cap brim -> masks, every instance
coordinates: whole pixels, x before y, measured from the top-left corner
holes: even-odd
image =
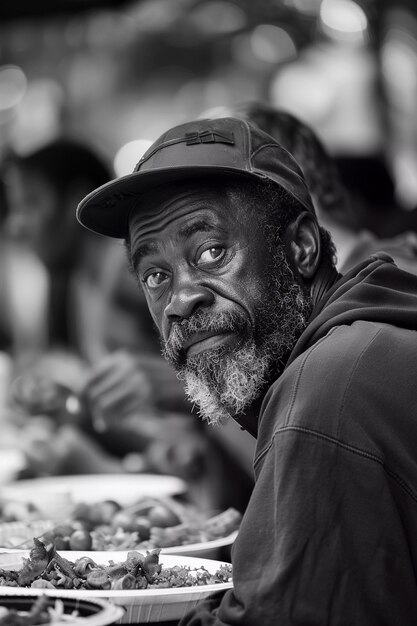
[[[155,169],[151,171],[141,171],[118,178],[105,184],[88,194],[78,205],[76,214],[79,222],[88,229],[94,232],[111,237],[125,239],[128,233],[128,227],[129,215],[132,209],[140,210],[140,194],[170,182],[206,177],[233,176],[262,180],[268,180],[268,177],[262,174],[231,167],[201,166],[193,167],[178,167]]]

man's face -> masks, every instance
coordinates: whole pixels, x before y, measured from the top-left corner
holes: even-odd
[[[217,423],[227,416],[239,416],[260,396],[282,366],[281,361],[292,347],[305,326],[310,309],[310,300],[288,265],[283,247],[279,246],[271,253],[253,207],[248,201],[240,202],[225,189],[189,183],[149,194],[140,212],[130,219],[130,242],[133,265],[138,278],[142,282],[150,312],[159,330],[164,354],[183,379],[189,399],[198,405],[203,418]]]

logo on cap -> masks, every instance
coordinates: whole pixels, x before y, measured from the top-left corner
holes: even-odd
[[[231,145],[235,144],[233,133],[228,134],[214,130],[206,130],[204,131],[195,131],[187,133],[183,136],[178,138],[168,140],[158,145],[152,150],[144,154],[137,164],[134,171],[138,171],[144,162],[148,160],[158,152],[163,149],[177,144],[184,143],[187,145],[192,145],[210,143],[223,143]]]
[[[186,133],[185,137],[186,141],[186,145],[193,145],[203,143],[223,143],[227,144],[234,145],[234,141],[233,132],[229,135],[215,131],[211,131],[207,130],[199,132],[198,131]]]

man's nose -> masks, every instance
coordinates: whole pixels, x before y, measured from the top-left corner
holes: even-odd
[[[196,282],[191,279],[183,280],[174,287],[170,300],[165,309],[165,318],[170,321],[180,321],[189,317],[200,307],[207,307],[214,303],[214,294],[209,288]]]

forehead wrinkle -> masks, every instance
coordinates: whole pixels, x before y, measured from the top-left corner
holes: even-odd
[[[194,222],[188,223],[180,229],[178,234],[181,238],[185,239],[190,237],[194,234],[198,232],[211,232],[216,225],[210,222],[206,219],[199,219],[197,218]]]
[[[156,242],[150,241],[142,244],[131,254],[133,267],[136,268],[139,264],[142,258],[148,255],[156,254],[159,248]]]
[[[131,227],[136,229],[136,235],[135,239],[148,236],[155,232],[155,231],[162,230],[168,226],[176,217],[172,214],[167,214],[165,218],[164,218],[159,214],[146,215],[148,216],[139,215],[137,219],[133,218],[132,222]]]
[[[219,226],[216,213],[211,206],[199,206],[193,209],[188,205],[180,208],[172,212],[167,212],[164,218],[161,214],[162,211],[157,214],[137,215],[132,218],[130,226],[131,238],[131,244],[137,243],[139,245],[140,239],[156,236],[167,228],[174,222],[180,220],[184,217],[188,219],[188,223],[179,231],[179,235],[183,237],[189,236],[198,230],[206,232]],[[206,217],[193,217],[193,214],[203,212],[210,214]],[[193,220],[198,220],[192,224],[189,223]],[[198,226],[194,226],[196,222]]]
[[[158,194],[155,199],[151,197],[140,210],[131,212],[131,225],[136,227],[140,234],[146,235],[155,228],[155,223],[159,223],[160,228],[164,228],[173,219],[177,216],[181,216],[190,212],[194,193],[187,193],[175,194],[170,198],[165,198],[159,199]]]
[[[185,205],[173,211],[168,210],[165,208],[157,212],[154,211],[145,215],[142,213],[135,215],[131,221],[131,228],[136,229],[136,239],[149,236],[165,229],[173,222],[184,217],[189,216],[197,210],[204,209],[207,207],[199,207],[193,210],[189,205]]]

